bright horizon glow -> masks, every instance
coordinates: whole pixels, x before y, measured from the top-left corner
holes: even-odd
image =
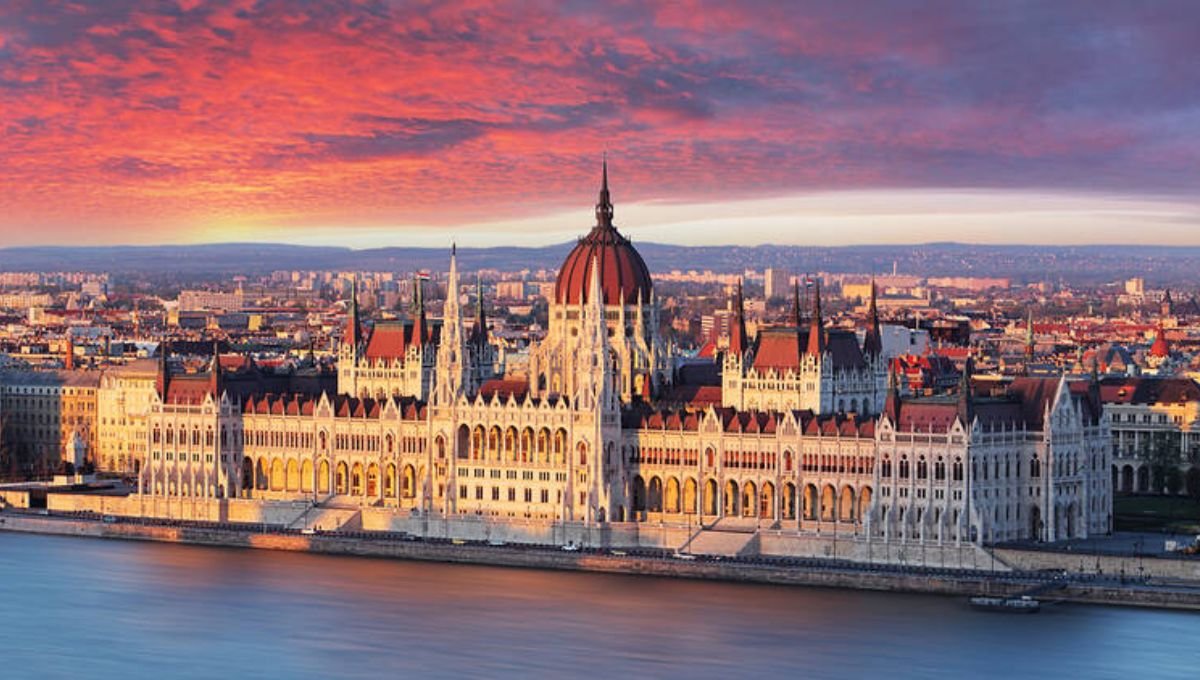
[[[683,245],[786,245],[790,246],[903,245],[948,241],[985,245],[1078,245],[1131,242],[1134,233],[1142,245],[1200,245],[1200,204],[1167,197],[1156,199],[1099,195],[981,190],[907,190],[873,191],[863,190],[711,203],[642,202],[625,205],[615,198],[617,227],[633,241]],[[455,240],[461,247],[544,246],[571,241],[587,232],[592,222],[591,209],[583,208],[518,219],[448,226],[408,225],[389,227],[309,227],[299,239],[293,230],[256,224],[243,228],[216,227],[199,232],[191,243],[238,242],[278,243],[348,247],[362,249],[398,246],[443,247]],[[751,234],[749,239],[731,238],[729,234]]]

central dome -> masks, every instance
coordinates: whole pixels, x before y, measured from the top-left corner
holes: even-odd
[[[596,207],[597,224],[575,247],[567,257],[560,269],[556,284],[555,301],[559,304],[581,304],[587,301],[593,266],[599,266],[599,279],[604,305],[636,304],[640,298],[643,303],[649,301],[652,286],[649,272],[641,256],[627,239],[618,232],[612,222],[613,211],[607,184],[607,169],[605,163],[599,202]]]

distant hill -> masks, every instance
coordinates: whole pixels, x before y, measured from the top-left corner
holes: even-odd
[[[1150,284],[1194,288],[1200,265],[1200,247],[1132,246],[1072,246],[980,245],[945,243],[898,246],[882,245],[831,247],[776,246],[712,246],[694,247],[653,243],[635,243],[652,271],[701,270],[728,272],[778,267],[794,272],[891,272],[894,263],[898,272],[945,276],[1007,276],[1018,282],[1061,280],[1073,283],[1100,283],[1132,276],[1144,276]],[[359,250],[279,244],[226,243],[198,245],[78,247],[20,247],[0,249],[0,271],[103,271],[119,275],[164,275],[188,278],[211,275],[259,274],[292,269],[406,271],[444,268],[449,254],[444,248],[395,247]],[[557,268],[574,243],[564,243],[542,247],[458,248],[460,267],[468,271],[481,268],[507,270]]]

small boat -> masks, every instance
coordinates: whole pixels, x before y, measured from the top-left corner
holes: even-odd
[[[979,596],[970,598],[969,603],[974,608],[985,610],[1018,613],[1037,613],[1040,609],[1040,602],[1030,596],[1010,597],[995,597]]]

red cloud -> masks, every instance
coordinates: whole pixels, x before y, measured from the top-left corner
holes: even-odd
[[[726,197],[810,189],[904,186],[1028,186],[1153,189],[1194,186],[1196,159],[1194,110],[1200,90],[1195,71],[1177,67],[1195,61],[1196,42],[1181,38],[1198,13],[1185,3],[1169,22],[1153,16],[1106,16],[1089,3],[1056,3],[1051,18],[957,1],[913,16],[886,6],[853,12],[822,2],[802,10],[775,3],[662,2],[570,12],[553,3],[501,5],[467,2],[417,4],[245,2],[212,7],[202,2],[136,3],[131,7],[15,2],[0,10],[0,230],[10,242],[28,238],[157,241],[188,240],[196,229],[239,224],[427,224],[531,213],[588,201],[600,152],[613,154],[619,199]],[[1156,127],[1154,122],[1174,114],[1183,123]],[[1045,34],[1048,23],[1079,39]],[[1120,43],[1119,60],[1106,41]]]

